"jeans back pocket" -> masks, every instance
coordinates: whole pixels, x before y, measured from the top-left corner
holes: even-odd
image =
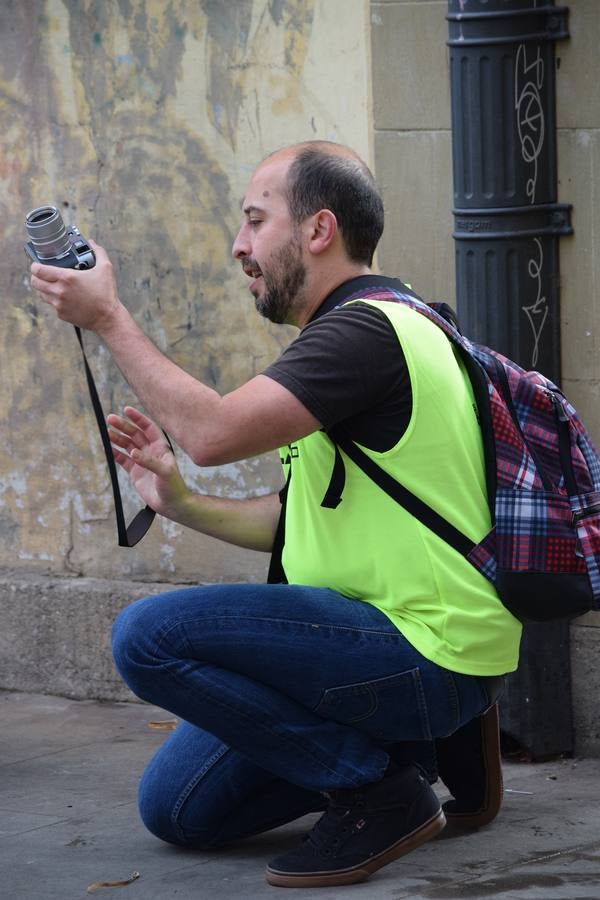
[[[352,726],[380,741],[431,740],[431,731],[420,669],[416,667],[403,672],[377,679],[332,687],[324,691],[318,704],[314,711],[324,718]]]

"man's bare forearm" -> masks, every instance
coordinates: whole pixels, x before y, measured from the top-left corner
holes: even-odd
[[[266,552],[271,552],[281,509],[278,493],[255,498],[239,500],[200,495],[190,492],[176,511],[168,517],[181,524],[208,535],[241,547]]]
[[[161,424],[192,459],[197,458],[197,449],[203,442],[202,429],[205,422],[207,433],[210,429],[209,424],[219,415],[222,399],[217,392],[198,381],[165,356],[139,328],[125,307],[120,305],[99,334],[128,383],[151,416]]]

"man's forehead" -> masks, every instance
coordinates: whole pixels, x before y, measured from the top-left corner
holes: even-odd
[[[245,196],[241,204],[242,208],[245,212],[262,206],[285,196],[285,184],[290,162],[290,158],[269,158],[260,164],[255,171],[248,186]]]

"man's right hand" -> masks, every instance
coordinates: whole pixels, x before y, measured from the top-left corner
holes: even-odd
[[[90,239],[89,243],[96,256],[96,265],[92,269],[84,270],[71,269],[33,263],[31,267],[31,285],[43,301],[53,307],[59,319],[84,329],[95,331],[99,334],[111,326],[114,318],[120,306],[112,265],[106,251]]]

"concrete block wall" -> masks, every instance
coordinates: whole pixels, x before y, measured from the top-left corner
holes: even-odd
[[[75,699],[94,699],[118,701],[135,699],[116,672],[110,649],[111,623],[122,608],[137,599],[164,591],[165,583],[89,578],[62,578],[32,574],[20,571],[4,572],[0,575],[0,688],[8,690],[57,694]]]

